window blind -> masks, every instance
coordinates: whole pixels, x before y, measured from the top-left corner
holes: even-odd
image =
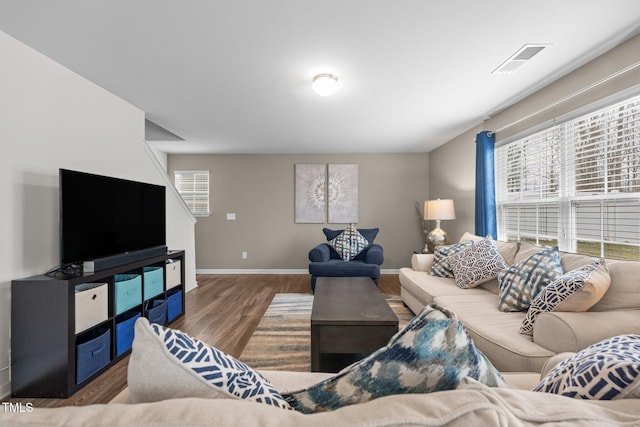
[[[628,100],[552,127],[496,148],[496,195],[499,239],[525,241],[558,246],[562,250],[620,259],[640,259],[640,96]]]
[[[210,214],[209,205],[209,171],[174,171],[174,179],[176,188],[189,208],[195,216],[207,216]]]

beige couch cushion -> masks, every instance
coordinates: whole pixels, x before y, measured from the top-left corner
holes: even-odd
[[[541,250],[541,246],[530,243],[525,242],[521,242],[519,245],[518,250],[514,258],[514,263],[517,263],[527,258],[528,258],[536,253]]]
[[[587,265],[591,264],[598,259],[590,256],[580,254],[566,253],[561,254],[561,260],[564,272],[568,272]]]
[[[542,313],[537,318],[533,332],[533,341],[538,344],[554,352],[576,352],[609,337],[624,334],[640,334],[640,310],[630,310],[628,311],[596,312],[558,312],[558,311]]]
[[[607,260],[606,261],[611,279],[611,285],[600,301],[593,306],[589,311],[598,311],[627,310],[631,309],[640,310],[640,262],[636,261],[629,261]]]
[[[589,401],[550,394],[504,388],[490,388],[473,381],[466,381],[459,390],[425,394],[387,396],[364,404],[348,406],[335,411],[310,415],[306,415],[293,411],[284,411],[269,406],[241,400],[189,398],[135,405],[125,404],[95,405],[58,408],[35,408],[32,413],[0,412],[0,423],[3,427],[46,426],[78,427],[83,426],[104,426],[115,427],[136,425],[157,426],[267,426],[290,427],[306,426],[311,427],[370,425],[385,426],[418,425],[464,427],[475,425],[491,426],[588,425],[635,425],[640,417],[640,399],[627,399],[612,401]]]
[[[418,271],[408,268],[401,268],[399,272],[399,277],[402,287],[422,301],[425,301],[425,305],[433,303],[433,298],[437,296],[452,295],[465,295],[476,294],[480,295],[488,293],[483,289],[462,289],[457,286],[453,278],[444,278],[435,276],[431,276],[427,273],[422,271]]]
[[[519,334],[519,328],[525,316],[525,312],[511,312],[505,313],[497,310],[499,296],[485,292],[478,295],[439,296],[435,298],[435,302],[454,311],[472,337],[476,345],[491,361],[499,371],[516,371],[539,372],[544,364],[554,353],[533,342],[530,336]]]

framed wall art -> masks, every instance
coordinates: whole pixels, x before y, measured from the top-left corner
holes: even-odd
[[[328,170],[327,192],[328,208],[328,223],[358,223],[358,164],[328,164]]]
[[[295,164],[295,223],[324,223],[326,219],[326,164]]]

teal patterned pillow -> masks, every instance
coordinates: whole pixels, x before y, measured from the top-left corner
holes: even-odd
[[[629,398],[640,398],[640,335],[634,335],[630,334],[613,337],[592,345],[560,363],[549,372],[532,391],[552,393],[574,398],[598,400],[609,400]]]
[[[527,310],[533,300],[541,290],[563,274],[563,271],[557,247],[542,250],[501,271],[498,275],[499,293],[499,300],[498,309],[504,312]]]
[[[446,246],[436,246],[434,249],[434,257],[429,274],[433,276],[448,278],[454,277],[450,266],[447,260],[448,257],[472,246],[473,241],[469,240],[469,241]]]
[[[489,361],[484,354],[477,350],[462,325],[450,311],[433,306],[426,306],[424,310],[414,318],[383,347],[362,360],[346,368],[333,377],[308,388],[283,395],[286,401],[295,409],[304,413],[309,413],[333,410],[345,406],[364,402],[388,395],[412,393],[424,393],[456,389],[463,377],[470,377],[489,386],[506,386],[502,377]]]
[[[329,243],[336,251],[344,261],[348,261],[362,252],[370,244],[367,240],[356,228],[352,223],[346,229],[335,238],[330,240]]]

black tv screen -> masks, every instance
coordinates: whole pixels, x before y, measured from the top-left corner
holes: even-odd
[[[166,245],[165,187],[157,185],[63,169],[59,169],[60,197],[60,258],[62,266],[138,250]]]

